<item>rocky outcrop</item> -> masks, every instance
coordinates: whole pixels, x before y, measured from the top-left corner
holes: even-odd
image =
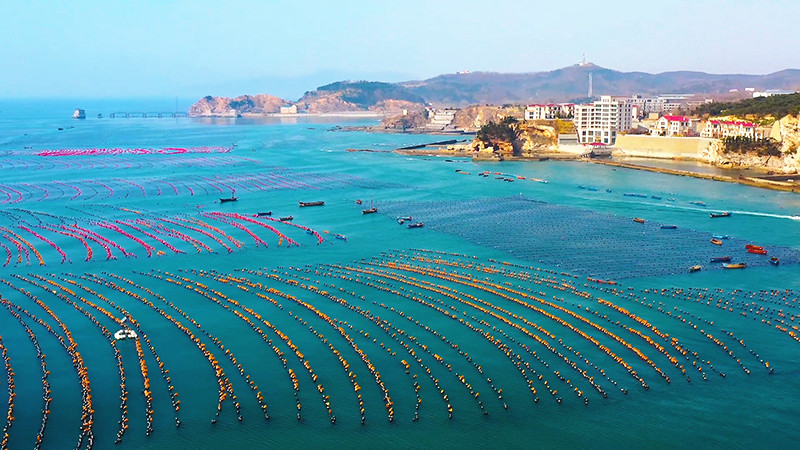
[[[420,129],[425,127],[428,123],[428,119],[423,111],[411,111],[404,115],[403,114],[385,118],[382,122],[382,127],[387,130],[395,130],[402,131]]]
[[[290,102],[275,96],[264,94],[256,95],[245,95],[233,98],[225,97],[216,97],[208,96],[204,97],[190,107],[189,114],[192,117],[233,117],[239,115],[258,115],[279,112],[281,106],[289,105]]]
[[[800,172],[800,155],[797,150],[800,146],[800,116],[793,116],[789,115],[779,120],[774,123],[770,137],[781,142],[781,156],[760,156],[750,153],[742,154],[725,152],[721,141],[713,141],[701,154],[701,160],[720,166],[764,168],[772,172],[790,174]]]
[[[507,125],[513,129],[514,139],[492,137],[490,141],[485,141],[478,137],[473,140],[472,145],[476,159],[488,159],[505,160],[517,158],[538,158],[558,151],[558,135],[553,127],[538,124],[531,122],[517,122]]]

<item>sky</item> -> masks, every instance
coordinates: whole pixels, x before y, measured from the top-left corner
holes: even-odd
[[[532,0],[399,0],[298,0],[203,0],[71,1],[1,0],[0,7],[0,98],[56,97],[69,98],[198,97],[208,95],[274,94],[292,101],[320,85],[344,79],[386,81],[416,80],[459,71],[532,72],[553,70],[580,62],[584,53],[590,62],[612,70],[654,72],[693,70],[715,73],[765,74],[788,68],[800,68],[800,36],[795,25],[800,7],[797,0],[673,0],[658,2],[575,0],[569,2]]]

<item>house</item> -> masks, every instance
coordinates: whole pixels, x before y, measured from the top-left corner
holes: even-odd
[[[733,136],[738,136],[747,137],[753,139],[765,138],[764,132],[758,129],[757,125],[752,122],[743,121],[708,120],[704,129],[700,134],[701,137],[716,138],[720,139]]]
[[[280,114],[297,114],[297,107],[296,105],[292,105],[290,106],[281,106],[280,109]]]
[[[689,118],[684,116],[667,115],[660,117],[652,129],[653,134],[664,136],[683,136],[695,133],[698,120]]]

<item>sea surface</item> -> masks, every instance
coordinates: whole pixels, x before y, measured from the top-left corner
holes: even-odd
[[[795,447],[800,393],[800,305],[800,198],[797,194],[578,162],[488,162],[390,153],[399,147],[441,140],[438,136],[344,132],[339,127],[374,124],[371,120],[323,118],[272,119],[108,118],[110,112],[172,111],[174,99],[133,101],[0,101],[0,333],[5,363],[0,366],[0,411],[13,407],[5,427],[7,448],[56,448],[397,448],[556,448]],[[747,269],[723,269],[711,256],[730,256]],[[133,330],[137,339],[114,340],[118,330]],[[86,108],[87,120],[69,119],[76,106]],[[746,252],[745,244],[764,247],[766,255]],[[710,219],[710,212],[731,211],[731,217]],[[300,207],[298,202],[325,201],[323,206]],[[721,246],[709,242],[714,234],[726,236]]]

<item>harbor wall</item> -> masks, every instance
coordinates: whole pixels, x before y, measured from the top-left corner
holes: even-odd
[[[696,137],[671,137],[640,135],[618,135],[616,141],[613,155],[637,157],[679,159],[703,159],[707,156],[709,148],[716,139]]]

